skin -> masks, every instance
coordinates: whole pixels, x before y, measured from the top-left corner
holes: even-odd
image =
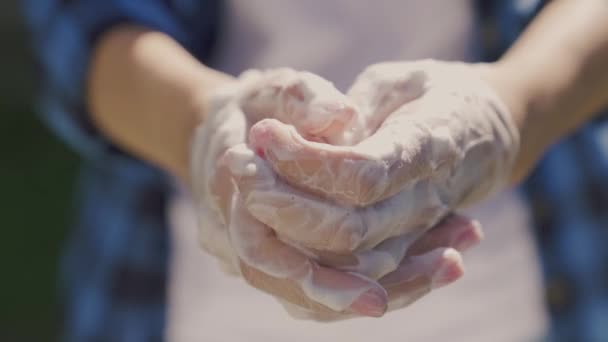
[[[98,43],[88,75],[88,103],[93,119],[102,132],[108,136],[112,141],[129,152],[153,163],[187,184],[189,180],[190,146],[194,131],[206,119],[206,95],[212,90],[234,80],[230,76],[202,65],[181,46],[167,35],[140,27],[126,25],[117,27],[107,33]]]
[[[103,133],[123,149],[162,168],[185,183],[189,183],[189,160],[191,140],[197,126],[204,123],[207,112],[207,95],[217,87],[233,81],[232,77],[202,65],[170,37],[146,28],[124,25],[107,32],[99,42],[89,70],[88,103],[94,121]],[[498,63],[479,65],[483,76],[507,104],[520,130],[522,147],[512,176],[513,182],[518,182],[525,176],[548,147],[592,118],[594,113],[608,104],[608,25],[608,2],[604,0],[563,0],[551,2],[509,52]],[[243,273],[255,286],[285,298],[292,296],[291,301],[309,308],[317,308],[284,280],[268,278],[253,269]],[[426,251],[441,247],[455,247],[439,234],[435,239],[415,248]],[[461,226],[474,232],[475,228],[466,219]],[[453,269],[456,276],[463,266],[454,265]],[[472,240],[481,238],[478,233]],[[565,17],[569,25],[563,25]]]

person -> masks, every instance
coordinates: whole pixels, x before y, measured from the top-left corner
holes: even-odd
[[[66,262],[70,297],[68,304],[68,332],[70,339],[145,340],[161,338],[165,319],[165,290],[168,256],[168,232],[162,225],[169,219],[177,232],[180,220],[188,221],[188,200],[176,188],[169,176],[149,166],[148,162],[189,184],[190,144],[197,126],[203,126],[202,139],[212,139],[208,131],[227,132],[222,120],[201,123],[205,117],[219,117],[209,102],[209,94],[221,84],[234,84],[231,77],[201,65],[192,55],[211,64],[210,51],[215,50],[218,68],[235,73],[251,67],[262,68],[287,65],[322,74],[342,88],[359,69],[380,61],[399,58],[412,60],[427,57],[473,60],[475,15],[471,2],[453,3],[454,10],[445,11],[440,25],[431,19],[443,12],[433,11],[434,2],[402,4],[405,10],[375,5],[376,11],[350,4],[288,5],[270,2],[263,8],[234,0],[223,41],[215,41],[220,26],[214,24],[220,4],[215,2],[152,3],[144,6],[118,1],[102,3],[79,1],[48,8],[38,5],[25,5],[49,81],[44,99],[46,119],[91,160],[83,176],[82,211]],[[577,2],[562,0],[549,5],[525,36],[499,62],[483,66],[430,62],[381,65],[362,74],[364,94],[382,94],[379,85],[396,73],[408,80],[396,97],[412,97],[400,104],[424,97],[426,85],[437,84],[439,101],[413,101],[429,112],[449,113],[451,108],[462,123],[442,116],[418,117],[425,126],[448,121],[447,126],[436,126],[448,134],[447,150],[437,150],[440,137],[422,134],[412,145],[430,138],[430,156],[413,152],[404,156],[421,158],[421,164],[406,165],[380,194],[372,200],[398,198],[406,180],[416,179],[413,166],[441,170],[453,168],[459,182],[449,186],[427,181],[429,170],[417,174],[424,176],[420,184],[441,194],[440,198],[447,207],[433,206],[433,213],[422,225],[424,229],[464,202],[470,192],[481,198],[509,174],[509,166],[514,165],[513,179],[522,179],[547,147],[586,121],[605,104],[607,29],[600,24],[608,15],[604,1]],[[259,281],[261,276],[275,270],[270,261],[248,252],[246,240],[231,240],[241,262],[241,272],[253,284],[292,302],[302,300],[310,306],[310,294],[321,300],[329,298],[315,290],[333,290],[327,283],[317,284],[305,294],[289,298],[295,292],[279,293],[281,289],[295,289],[280,279]],[[349,46],[335,26],[320,27],[314,20],[333,11],[369,20],[372,33],[360,32],[358,44]],[[257,144],[276,173],[288,176],[273,156],[281,153],[264,139],[282,139],[280,122],[267,121],[254,130]],[[241,86],[216,102],[233,109],[248,104],[241,96],[253,94],[268,76],[251,74],[236,81]],[[341,103],[342,114],[329,110],[322,119],[361,115],[366,129],[373,132],[380,106],[368,113]],[[452,250],[433,259],[451,271],[446,283],[454,281],[462,270],[457,252]],[[258,225],[243,214],[226,213],[227,206],[215,203],[231,226],[231,237],[242,233],[234,222]],[[308,86],[305,80],[301,89],[281,86],[288,102],[325,88]],[[469,153],[470,127],[476,127],[483,136],[493,138],[480,145],[484,153]],[[380,294],[380,311],[350,307],[362,314],[382,315],[386,299]],[[394,50],[371,45],[365,55],[360,47],[377,42],[379,33]],[[392,117],[397,128],[407,129],[406,111]],[[171,335],[180,320],[169,318],[169,338],[185,340],[189,337]],[[173,265],[173,287],[184,283],[177,263]],[[380,229],[375,242],[359,241],[371,245],[393,238]],[[450,90],[475,104],[448,101]],[[235,329],[233,321],[216,327],[227,336]],[[314,50],[301,43],[307,35],[319,40]],[[296,12],[303,21],[276,21]],[[557,24],[567,12],[573,24],[566,27]],[[221,162],[201,162],[201,174]],[[426,235],[453,229],[445,222]],[[219,200],[241,201],[232,190]],[[460,229],[474,233],[474,225],[465,219]],[[339,167],[345,160],[340,148],[333,157]],[[260,319],[250,314],[251,322],[238,321],[254,328]],[[409,162],[389,153],[386,162]],[[178,254],[187,248],[175,248],[174,262],[185,259]],[[472,172],[479,172],[478,182],[488,186],[476,188]],[[302,153],[315,153],[314,147],[303,143]],[[450,152],[465,152],[463,162]],[[445,275],[440,266],[429,275]],[[254,102],[249,111],[268,105]],[[391,218],[380,209],[371,214]],[[528,52],[535,46],[543,47],[535,55]],[[192,182],[208,184],[195,174]],[[254,335],[272,337],[267,329]],[[309,233],[307,243],[320,243]],[[359,94],[352,99],[363,102],[367,97]],[[266,272],[256,273],[256,261]],[[428,290],[429,280],[416,290]],[[450,107],[433,107],[444,100]],[[531,334],[523,325],[517,333]],[[292,239],[298,232],[283,230]],[[193,157],[206,159],[209,153],[197,154]],[[512,157],[520,139],[517,160]],[[495,8],[509,7],[498,0]],[[373,25],[373,20],[383,20],[383,25]],[[349,184],[339,179],[331,185]],[[397,26],[410,21],[414,27]],[[300,125],[300,132],[314,132]],[[369,163],[388,155],[376,155]],[[365,151],[380,154],[381,148]],[[211,248],[224,242],[215,239]],[[553,58],[567,53],[571,58]],[[271,73],[270,80],[283,79]],[[291,186],[303,180],[290,179]],[[493,264],[497,273],[505,269]],[[172,209],[166,217],[168,200]],[[396,16],[387,21],[387,12]],[[261,171],[266,164],[255,164]],[[467,245],[476,243],[474,235]],[[253,89],[246,86],[253,79]],[[323,195],[339,196],[340,192]]]

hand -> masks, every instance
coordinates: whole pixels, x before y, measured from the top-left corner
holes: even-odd
[[[267,191],[259,181],[251,191],[245,191],[247,207],[253,216],[292,239],[312,248],[345,252],[373,250],[394,238],[419,236],[451,211],[478,200],[503,186],[508,178],[518,151],[518,132],[507,108],[480,77],[477,66],[428,60],[419,62],[386,63],[371,66],[360,75],[348,93],[361,115],[358,122],[349,124],[351,128],[365,130],[363,140],[352,146],[336,146],[307,140],[292,127],[273,119],[262,120],[250,129],[250,144],[252,148],[261,151],[273,170],[291,185],[302,191]],[[325,239],[306,241],[299,226],[314,231]],[[290,210],[305,213],[301,215],[280,215]],[[394,256],[394,261],[404,254],[402,247]]]
[[[424,231],[419,230],[384,241],[374,249],[357,254],[355,259],[339,255],[332,255],[323,251],[342,251],[340,246],[353,241],[347,236],[336,236],[335,230],[333,239],[328,239],[324,232],[316,230],[311,234],[315,227],[314,222],[304,222],[311,217],[306,215],[307,211],[275,202],[267,203],[270,210],[278,210],[285,209],[286,216],[298,216],[300,220],[296,226],[271,223],[273,214],[268,215],[265,221],[282,240],[294,245],[307,248],[308,252],[313,248],[312,252],[322,264],[337,266],[341,269],[360,273],[374,279],[378,279],[399,267],[397,271],[382,279],[381,283],[390,288],[391,307],[398,307],[409,303],[432,288],[454,281],[462,274],[462,266],[459,253],[446,247],[458,248],[462,250],[478,242],[482,236],[478,226],[467,220],[447,220],[450,224],[443,224],[445,229],[437,228],[435,234],[427,234],[436,237],[434,241],[442,241],[435,244],[427,243],[430,249],[424,250],[412,245]],[[256,157],[244,146],[234,148],[225,155],[228,164],[236,164],[234,172],[240,191],[247,207],[255,206],[255,202],[247,199],[253,190],[254,196],[264,196],[268,199],[274,198],[280,202],[283,199],[308,196],[298,192],[274,177],[274,173],[267,169],[262,159]],[[345,135],[340,130],[308,131],[305,135],[309,139],[319,141],[347,142],[364,133],[365,125],[361,125],[362,117],[353,116]],[[245,169],[243,161],[248,159],[253,163],[250,168],[253,172],[245,176],[241,170]],[[325,222],[328,226],[345,223],[339,221]],[[347,233],[352,227],[337,227]],[[420,255],[416,257],[412,253],[417,250]],[[328,246],[327,241],[332,242],[335,246]],[[265,210],[259,208],[251,213]],[[263,156],[265,150],[259,150]],[[412,283],[412,277],[417,280]],[[423,238],[418,241],[429,240]],[[233,162],[240,159],[239,163]],[[396,283],[398,288],[394,289]]]
[[[278,232],[282,239],[315,251],[322,263],[363,274],[382,283],[404,273],[402,266],[407,269],[411,245],[449,212],[483,197],[504,184],[517,153],[518,134],[505,107],[478,75],[476,67],[462,64],[426,61],[413,63],[393,63],[373,66],[361,75],[349,92],[361,115],[355,117],[346,129],[366,138],[353,146],[334,146],[305,139],[295,129],[275,120],[264,120],[253,126],[250,132],[250,146],[266,159],[281,178],[277,182],[272,171],[264,171],[264,163],[254,160],[257,170],[255,181],[241,181],[239,185],[245,206],[253,216]],[[481,238],[470,221],[467,236],[472,237],[467,244],[473,244]],[[396,307],[410,303],[414,291],[408,291]],[[442,254],[440,250],[429,250],[424,256],[428,261]],[[443,265],[450,265],[446,258],[442,258]],[[430,289],[428,278],[423,288]],[[343,257],[353,251],[354,257]],[[402,279],[398,283],[408,283]]]
[[[233,173],[238,172],[244,175],[255,171],[243,164],[241,159],[251,157],[252,152],[243,147],[249,128],[259,120],[270,117],[299,128],[302,136],[329,136],[333,132],[342,132],[346,123],[351,121],[354,112],[347,98],[336,90],[330,83],[308,73],[299,73],[285,69],[263,72],[248,72],[232,84],[210,97],[208,109],[209,115],[204,125],[198,130],[193,144],[192,161],[193,186],[200,216],[201,238],[203,246],[222,260],[234,271],[239,271],[250,284],[285,300],[318,312],[345,311],[374,316],[380,315],[385,311],[387,303],[387,293],[379,284],[371,279],[349,272],[345,272],[322,266],[311,256],[279,239],[271,229],[254,218],[245,210],[233,184]]]

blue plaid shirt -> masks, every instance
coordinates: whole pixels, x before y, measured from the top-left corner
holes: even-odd
[[[44,74],[40,110],[45,122],[85,158],[78,196],[78,214],[63,262],[63,278],[65,286],[65,341],[159,341],[163,339],[169,242],[165,205],[171,189],[167,176],[149,165],[126,154],[101,136],[89,119],[84,102],[85,77],[92,50],[101,34],[118,23],[134,23],[167,33],[203,62],[211,63],[214,42],[218,37],[218,25],[222,12],[222,2],[204,0],[24,0],[24,11],[40,66]],[[598,120],[552,149],[526,185],[535,214],[546,279],[548,304],[553,317],[550,339],[554,341],[608,341],[608,249],[604,248],[608,241],[608,139],[608,123]],[[539,0],[479,0],[479,13],[497,34],[488,39],[486,53],[489,58],[496,58],[512,43],[542,5]]]

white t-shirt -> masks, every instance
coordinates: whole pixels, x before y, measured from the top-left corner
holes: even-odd
[[[465,255],[466,274],[457,283],[433,292],[410,307],[391,313],[380,319],[362,318],[326,324],[291,319],[272,297],[250,287],[241,279],[230,277],[221,272],[214,259],[201,250],[198,244],[195,219],[191,200],[181,193],[175,196],[170,207],[171,233],[173,244],[170,273],[167,340],[180,342],[203,341],[299,342],[360,341],[439,341],[496,342],[530,341],[538,338],[545,331],[545,317],[540,289],[540,274],[530,233],[527,211],[516,193],[510,192],[471,210],[470,214],[481,220],[486,232],[486,241]],[[215,67],[235,75],[249,68],[267,68],[287,66],[316,73],[335,83],[339,89],[346,90],[357,74],[370,64],[384,61],[429,58],[460,60],[474,60],[477,42],[474,0],[387,0],[365,1],[343,0],[229,0],[227,18],[219,49],[220,63]]]

